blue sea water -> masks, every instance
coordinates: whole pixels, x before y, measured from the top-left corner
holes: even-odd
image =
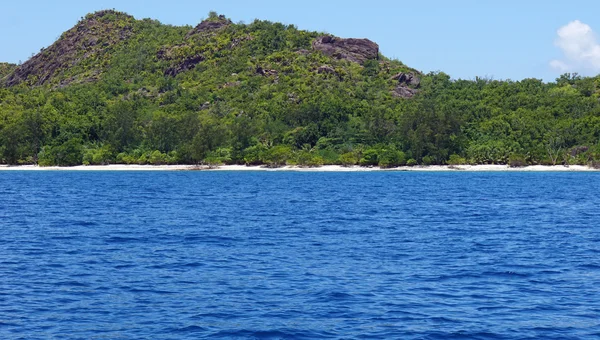
[[[216,172],[47,172],[0,172],[0,339],[173,339],[220,338],[257,339],[587,339],[600,337],[600,173],[454,173],[381,172],[374,173]]]

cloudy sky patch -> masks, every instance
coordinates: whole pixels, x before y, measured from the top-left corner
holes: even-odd
[[[596,34],[590,26],[578,20],[575,20],[557,30],[557,37],[554,44],[562,51],[564,57],[560,60],[554,60],[550,62],[550,66],[554,69],[561,72],[577,72],[586,75],[593,75],[600,72],[600,45]]]

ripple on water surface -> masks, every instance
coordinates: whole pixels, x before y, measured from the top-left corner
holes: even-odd
[[[301,338],[513,339],[576,339],[600,337],[600,278],[599,175],[594,173],[259,173],[176,172],[141,173],[63,172],[0,172],[0,338],[13,339],[55,338],[173,338]]]

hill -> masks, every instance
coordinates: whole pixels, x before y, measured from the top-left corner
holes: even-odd
[[[423,74],[397,61],[382,56],[376,43],[366,39],[342,38],[323,33],[303,31],[294,26],[257,20],[249,24],[236,23],[214,12],[196,26],[175,27],[149,19],[138,20],[124,13],[108,10],[88,15],[51,45],[21,65],[0,64],[0,158],[3,163],[53,165],[125,163],[224,163],[282,165],[356,164],[390,166],[405,164],[483,163],[543,164],[564,163],[592,163],[600,157],[597,79],[565,74],[552,84],[529,78],[520,82],[477,79],[472,81],[452,80],[444,73]]]
[[[4,84],[8,86],[13,86],[24,82],[30,85],[43,85],[59,82],[63,85],[96,80],[101,72],[105,62],[110,59],[110,54],[124,42],[133,35],[134,18],[126,14],[113,11],[102,11],[87,16],[74,27],[65,33],[50,47],[42,50],[22,65],[18,67],[3,80]]]

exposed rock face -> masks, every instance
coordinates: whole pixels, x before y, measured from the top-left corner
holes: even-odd
[[[576,146],[569,150],[569,152],[570,156],[575,157],[580,154],[583,153],[587,152],[589,149],[589,147],[587,146]]]
[[[277,77],[278,76],[278,72],[277,70],[267,69],[262,68],[264,67],[258,66],[256,69],[256,73],[263,76],[273,76]]]
[[[420,84],[421,80],[413,73],[412,72],[408,73],[401,72],[391,77],[391,80],[396,80],[401,84],[402,84],[416,88],[420,86]]]
[[[362,64],[367,60],[372,59],[378,59],[379,50],[379,46],[375,43],[367,39],[345,39],[328,36],[320,36],[312,43],[313,49],[320,51],[326,55],[339,59],[343,59]]]
[[[328,65],[323,65],[317,69],[317,73],[320,74],[337,74],[337,73],[334,68]]]
[[[396,97],[403,98],[411,98],[419,92],[417,89],[414,89],[399,85],[392,91],[392,95]]]
[[[168,47],[164,47],[160,49],[157,53],[156,57],[160,60],[166,60],[171,61],[176,59],[177,51],[186,46],[187,45],[174,45],[176,46]]]
[[[106,10],[89,15],[73,28],[63,34],[60,39],[52,45],[18,67],[7,77],[3,83],[8,86],[13,86],[28,80],[33,85],[44,85],[53,77],[87,60],[108,52],[110,48],[122,41],[127,39],[134,33],[132,24],[135,19],[131,16],[116,11]],[[95,79],[73,79],[73,82],[83,82],[96,80]],[[114,24],[118,19],[119,25]]]
[[[181,50],[189,46],[185,45],[176,45],[171,47],[165,47],[158,51],[156,56],[159,60],[163,60],[170,61],[171,66],[165,70],[164,74],[167,76],[171,76],[173,77],[180,73],[193,69],[197,66],[196,65],[205,60],[204,56],[200,54],[196,54],[190,55],[186,57],[181,57]]]
[[[198,54],[198,55],[191,56],[184,59],[180,62],[175,65],[170,67],[163,73],[167,76],[171,76],[173,77],[180,73],[193,69],[197,66],[196,65],[205,60],[204,56]]]
[[[401,98],[411,98],[419,92],[418,87],[419,89],[421,80],[418,76],[411,72],[407,73],[402,72],[395,75],[390,80],[397,80],[398,84],[392,92],[393,96]]]
[[[210,102],[205,102],[200,108],[200,110],[208,110],[210,107]]]
[[[245,41],[250,41],[254,39],[249,35],[246,35],[246,36],[238,38],[234,38],[231,43],[230,48],[235,48],[242,44]]]
[[[203,21],[188,33],[187,38],[195,34],[201,33],[212,32],[216,31],[231,24],[232,24],[231,20],[222,15],[217,18],[210,18]]]

